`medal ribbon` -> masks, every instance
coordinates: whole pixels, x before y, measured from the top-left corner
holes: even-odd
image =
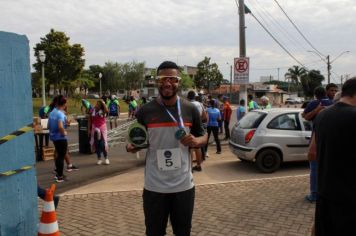
[[[168,114],[175,123],[177,123],[177,125],[178,127],[183,129],[184,127],[184,123],[182,118],[180,102],[180,98],[178,95],[177,100],[177,108],[179,120],[179,123],[172,114],[166,107],[161,100],[160,103],[164,108]]]

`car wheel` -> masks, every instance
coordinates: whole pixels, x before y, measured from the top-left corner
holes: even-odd
[[[281,158],[278,152],[274,150],[270,149],[266,149],[259,153],[256,159],[256,163],[258,170],[259,170],[264,173],[271,173],[276,171],[280,167],[281,163]]]

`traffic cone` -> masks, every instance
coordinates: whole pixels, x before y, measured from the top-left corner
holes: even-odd
[[[55,189],[55,185],[53,184],[52,184],[50,189],[46,189],[45,201],[44,202],[43,210],[39,226],[38,232],[38,236],[58,236],[60,235],[55,209],[53,198]]]

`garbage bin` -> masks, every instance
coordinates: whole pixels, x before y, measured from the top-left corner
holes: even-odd
[[[88,125],[88,118],[84,116],[79,116],[81,117],[77,117],[78,127],[79,146],[79,152],[85,154],[92,154],[91,150],[90,139],[88,135],[89,130]]]

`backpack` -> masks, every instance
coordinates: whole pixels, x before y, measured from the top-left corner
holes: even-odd
[[[118,107],[116,102],[111,100],[109,104],[109,111],[110,115],[114,115],[118,114]]]

